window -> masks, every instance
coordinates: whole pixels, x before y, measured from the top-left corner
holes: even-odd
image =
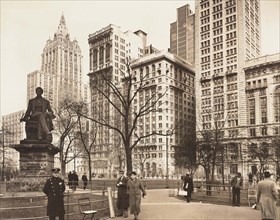
[[[255,137],[256,135],[256,130],[257,129],[254,128],[250,129],[250,135],[251,137]]]

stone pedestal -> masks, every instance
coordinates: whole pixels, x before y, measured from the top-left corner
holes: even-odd
[[[51,171],[54,167],[54,155],[59,152],[59,149],[51,144],[42,141],[38,141],[22,140],[19,145],[14,145],[13,148],[17,150],[20,154],[20,171],[19,176],[8,185],[7,188],[8,191],[41,191],[45,182],[46,178],[50,177]]]

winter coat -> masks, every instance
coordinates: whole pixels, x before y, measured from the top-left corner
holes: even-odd
[[[65,212],[64,207],[64,199],[63,201],[65,188],[64,180],[58,177],[52,177],[48,179],[47,180],[44,186],[43,191],[48,197],[47,211],[47,215],[50,216],[63,216]]]
[[[75,173],[73,173],[72,176],[73,185],[76,186],[80,185],[78,183],[78,180],[79,182],[78,175]]]
[[[262,219],[272,219],[276,220],[277,214],[277,212],[276,201],[278,197],[278,193],[276,185],[276,183],[271,180],[267,178],[263,180],[258,182],[257,193],[257,202],[259,202],[261,210],[261,213]]]
[[[231,183],[230,182],[231,187],[241,189],[243,185],[243,177],[241,176],[238,184],[238,180],[237,182],[238,178],[237,176],[236,176],[232,178]]]
[[[127,188],[129,195],[129,202],[130,212],[131,214],[138,213],[136,214],[140,213],[141,197],[143,194],[144,197],[146,194],[146,192],[143,185],[142,181],[138,180],[140,179],[135,178],[134,180],[130,179],[129,179],[127,184]],[[142,195],[141,196],[141,191],[142,193]]]
[[[127,210],[129,205],[129,196],[127,192],[127,184],[128,180],[127,177],[123,176],[123,177],[118,178],[116,185],[118,189],[117,206],[118,209],[121,210]],[[121,185],[120,183],[121,181]]]
[[[188,194],[189,196],[192,192],[194,188],[193,187],[193,181],[191,177],[187,176],[186,176],[184,180],[183,189],[188,192]]]

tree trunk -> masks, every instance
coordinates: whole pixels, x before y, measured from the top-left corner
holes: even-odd
[[[210,173],[210,168],[206,168],[205,170],[206,180],[206,195],[212,196],[211,195],[211,188]]]
[[[91,178],[92,173],[91,164],[91,156],[89,152],[88,156],[88,160],[89,174],[89,181],[91,181],[92,177]]]
[[[130,146],[125,146],[126,152],[126,158],[127,162],[126,160],[127,164],[126,164],[127,166],[127,172],[128,174],[132,172],[132,148],[131,150]]]

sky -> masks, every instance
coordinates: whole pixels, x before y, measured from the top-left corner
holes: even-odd
[[[49,38],[53,39],[53,35],[57,30],[62,13],[64,15],[71,40],[77,39],[82,51],[83,57],[83,75],[84,81],[88,80],[87,74],[89,69],[88,59],[88,35],[110,24],[114,24],[120,26],[125,30],[135,31],[140,29],[144,31],[148,34],[148,43],[159,49],[165,49],[169,48],[169,37],[170,23],[176,21],[176,9],[188,3],[194,12],[194,0],[176,1],[137,1],[133,0],[121,1],[95,1],[91,0],[85,1],[58,1],[36,0],[30,1],[0,0],[1,4],[1,18],[0,35],[1,43],[0,48],[1,66],[1,109],[0,116],[26,109],[27,103],[26,97],[27,89],[27,74],[39,69],[41,64],[41,55],[46,42]],[[261,45],[262,55],[271,54],[280,52],[280,0],[261,0]]]

